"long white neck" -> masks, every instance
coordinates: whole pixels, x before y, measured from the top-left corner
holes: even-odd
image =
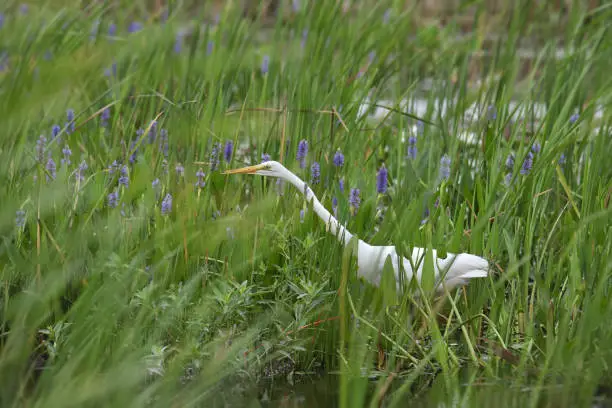
[[[348,245],[353,236],[345,227],[341,225],[338,221],[321,203],[315,195],[313,191],[308,187],[306,183],[293,173],[289,172],[282,175],[282,178],[296,187],[305,197],[308,202],[313,202],[313,208],[316,213],[326,224],[330,233],[346,246]]]

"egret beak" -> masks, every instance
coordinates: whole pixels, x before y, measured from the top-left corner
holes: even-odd
[[[222,174],[254,174],[259,170],[261,170],[265,167],[260,164],[260,165],[249,166],[247,167],[236,169],[224,171]]]

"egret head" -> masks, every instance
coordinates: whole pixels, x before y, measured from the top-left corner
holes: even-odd
[[[271,177],[282,177],[288,172],[284,166],[278,162],[274,161],[267,161],[257,165],[245,167],[237,169],[229,170],[222,173],[225,174],[254,174]]]

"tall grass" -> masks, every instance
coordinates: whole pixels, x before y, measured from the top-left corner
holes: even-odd
[[[478,0],[469,6],[478,19],[473,32],[460,36],[453,19],[444,28],[420,22],[416,9],[402,8],[400,2],[358,4],[348,13],[336,2],[282,3],[278,21],[271,29],[245,19],[232,2],[214,19],[214,9],[182,5],[161,9],[105,7],[60,8],[54,3],[30,4],[27,10],[14,6],[4,11],[0,32],[0,110],[1,193],[0,396],[1,406],[165,406],[272,405],[294,394],[294,401],[331,406],[482,405],[492,402],[521,406],[584,406],[610,392],[612,302],[609,295],[612,261],[610,194],[612,190],[610,107],[610,6],[587,10],[577,1],[561,25],[545,6],[519,0],[492,16]],[[393,283],[374,288],[356,278],[354,257],[326,233],[324,226],[293,187],[253,176],[225,176],[219,171],[261,161],[266,153],[309,182],[320,199],[353,233],[374,244],[395,244],[402,253],[416,246],[483,255],[496,266],[491,276],[439,300],[424,288],[396,297]],[[389,107],[382,123],[358,112],[365,100]],[[389,190],[378,194],[375,175],[383,163],[388,170]],[[296,155],[301,140],[309,143],[303,169]],[[526,42],[535,48],[535,58],[526,62],[520,51]],[[417,96],[429,101],[426,113],[410,107]],[[310,179],[312,163],[320,163],[320,183]],[[471,131],[477,144],[465,144],[458,135]],[[451,160],[447,178],[441,167],[444,154]],[[345,156],[342,167],[333,162],[338,149]],[[360,190],[360,205],[350,198],[353,189]],[[468,119],[466,111],[475,105],[476,115]],[[558,47],[568,52],[556,59]],[[547,113],[538,117],[540,103]]]

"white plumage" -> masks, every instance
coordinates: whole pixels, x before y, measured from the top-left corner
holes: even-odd
[[[357,243],[357,274],[376,286],[379,286],[386,259],[390,258],[393,268],[398,289],[400,289],[400,271],[403,269],[407,283],[415,277],[420,284],[425,260],[425,249],[415,247],[412,252],[412,263],[402,256],[400,265],[400,258],[394,246],[373,246],[359,239]],[[297,176],[288,170],[281,164],[275,161],[268,161],[257,165],[234,170],[226,171],[225,174],[256,174],[264,176],[280,178],[292,184],[305,196],[307,201],[312,203],[314,211],[326,224],[327,230],[346,246],[351,242],[353,235],[323,206],[310,188]],[[438,258],[437,251],[432,251],[435,275],[435,282],[437,291],[441,292],[445,287],[450,290],[459,286],[466,285],[472,278],[484,278],[488,276],[489,264],[487,260],[481,257],[467,253],[455,254],[448,253],[446,258]],[[416,265],[416,273],[413,269],[412,265]]]

